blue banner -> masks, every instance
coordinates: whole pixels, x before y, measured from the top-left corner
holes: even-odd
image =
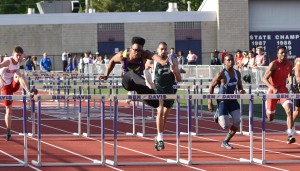
[[[280,46],[286,46],[288,51],[288,55],[290,56],[299,57],[300,55],[300,31],[267,31],[265,32],[250,32],[249,35],[249,43],[250,49],[254,46],[259,46],[263,47],[263,49],[269,60],[268,62],[273,61],[271,60],[277,59],[277,47]]]

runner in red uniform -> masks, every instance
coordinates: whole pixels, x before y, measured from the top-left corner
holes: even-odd
[[[286,79],[288,78],[290,85],[292,90],[294,90],[293,86],[292,77],[292,66],[287,58],[287,54],[286,47],[280,45],[277,49],[277,55],[278,59],[275,60],[270,63],[266,72],[264,76],[263,81],[269,88],[267,94],[280,94],[289,93],[287,88],[286,85]],[[288,140],[288,144],[294,143],[296,141],[294,137],[292,136],[293,134],[292,128],[294,125],[292,114],[292,101],[289,99],[285,98],[282,98],[278,99],[267,99],[266,105],[267,113],[268,120],[271,121],[274,119],[276,108],[277,101],[279,100],[285,111],[287,116],[287,128]]]

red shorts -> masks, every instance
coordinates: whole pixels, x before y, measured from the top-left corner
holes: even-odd
[[[14,92],[18,91],[20,87],[20,83],[18,81],[17,83],[13,80],[11,84],[9,85],[3,86],[2,89],[2,95],[13,95]],[[7,106],[11,105],[13,101],[11,100],[4,100],[4,105]]]
[[[278,99],[269,99],[269,97],[266,101],[266,106],[267,114],[274,114],[276,110],[276,106],[279,99],[282,106],[283,106],[288,103],[289,103],[293,104],[292,103],[291,99],[284,98]],[[277,88],[278,93],[276,94],[289,94],[288,89],[284,86],[282,86]],[[274,94],[272,89],[268,89],[267,94]]]

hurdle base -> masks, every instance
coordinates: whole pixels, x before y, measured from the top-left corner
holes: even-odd
[[[126,132],[125,135],[128,136],[133,136],[138,134],[134,133]]]
[[[180,163],[176,161],[171,159],[167,159],[167,161],[165,162],[117,162],[110,160],[107,159],[106,162],[106,164],[113,166],[142,166],[149,165],[147,166],[156,165],[177,165]]]
[[[38,162],[34,160],[32,160],[32,165],[40,167],[47,166],[52,166],[56,167],[61,166],[95,166],[104,165],[104,162],[97,160],[93,160],[93,162],[89,163],[46,163]]]
[[[255,163],[262,164],[266,164],[266,160],[256,159],[258,158],[253,158],[253,162]]]
[[[15,164],[0,164],[0,167],[24,167],[28,166],[28,164],[24,162],[23,163]]]
[[[89,137],[92,136],[88,133],[82,133],[82,136],[85,137]]]
[[[112,160],[107,159],[106,158],[105,163],[112,166],[117,166],[118,164],[118,163]]]
[[[28,136],[32,138],[36,137],[36,134],[31,133],[27,133]]]
[[[299,160],[266,160],[265,159],[264,164],[299,164],[300,162]]]
[[[180,135],[188,135],[190,134],[187,132],[180,132]],[[196,136],[197,134],[194,132],[190,132],[190,133],[192,136]]]
[[[71,135],[80,136],[80,133],[77,133],[75,132]]]
[[[180,161],[180,163],[188,165],[191,165],[192,163],[192,161],[183,159],[178,160]]]
[[[198,164],[202,165],[201,164],[205,165],[209,165],[224,164],[224,165],[229,164],[250,164],[251,162],[250,160],[242,158],[240,158],[239,161],[214,161],[208,162],[202,161],[204,162],[198,161],[192,161],[181,159],[180,158],[180,162],[183,164],[190,165],[200,165]]]
[[[238,134],[243,135],[250,136],[250,132],[244,131],[242,131],[242,132]]]
[[[136,135],[140,137],[145,137],[147,135],[145,133],[137,132],[137,134]]]

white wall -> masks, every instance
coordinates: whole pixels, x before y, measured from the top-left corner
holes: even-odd
[[[300,0],[249,0],[249,31],[300,31]]]

